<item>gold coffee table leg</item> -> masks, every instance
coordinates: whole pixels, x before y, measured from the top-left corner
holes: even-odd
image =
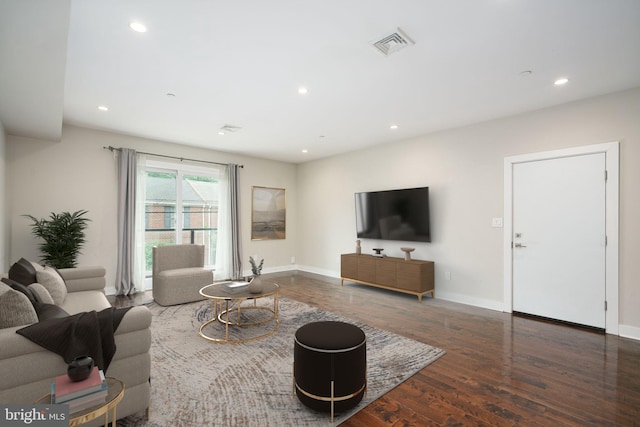
[[[226,304],[226,317],[225,336],[225,340],[228,341],[229,339],[229,302],[227,299]]]
[[[279,318],[278,307],[278,294],[277,292],[274,296],[274,315],[277,320]]]

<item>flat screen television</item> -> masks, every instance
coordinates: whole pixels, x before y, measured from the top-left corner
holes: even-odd
[[[429,191],[428,187],[417,188],[355,193],[355,199],[357,238],[405,241],[430,242]]]

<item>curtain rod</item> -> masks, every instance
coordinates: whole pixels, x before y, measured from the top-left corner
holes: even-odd
[[[187,161],[204,163],[221,165],[228,166],[228,163],[223,163],[196,159],[192,159],[173,156],[159,154],[139,151],[136,153],[159,157],[175,159],[182,161]],[[121,151],[121,148],[110,146],[103,146],[103,149],[107,149],[110,151]],[[244,165],[237,165],[241,168],[244,168]]]

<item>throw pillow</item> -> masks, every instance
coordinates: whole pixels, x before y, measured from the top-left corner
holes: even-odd
[[[0,282],[0,295],[4,294],[4,293],[9,291],[10,290],[11,290],[10,286],[2,282]]]
[[[36,272],[37,282],[44,286],[50,294],[53,300],[56,305],[61,305],[64,301],[67,295],[67,289],[64,281],[58,272],[54,268],[46,266],[43,270]]]
[[[54,319],[59,318],[68,317],[69,315],[65,310],[58,306],[54,304],[40,303],[35,306],[36,313],[38,318],[40,322],[50,319]]]
[[[44,269],[44,266],[38,263],[31,261],[30,262],[31,264],[34,268],[36,272]]]
[[[26,286],[13,280],[6,278],[2,278],[1,281],[10,286],[12,289],[22,293],[28,298],[32,305],[34,305],[38,302],[41,302],[40,298],[30,289]]]
[[[13,280],[26,286],[32,283],[36,282],[36,271],[32,264],[27,260],[22,258],[12,265],[9,270],[9,278]]]
[[[26,325],[38,322],[38,318],[33,306],[27,297],[23,294],[17,291],[10,289],[0,295],[0,329]]]
[[[36,295],[37,295],[42,303],[50,304],[54,304],[53,298],[49,292],[42,284],[38,283],[33,283],[27,287]]]

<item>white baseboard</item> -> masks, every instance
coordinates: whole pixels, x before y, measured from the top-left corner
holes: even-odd
[[[436,287],[435,294],[436,292],[436,298],[453,302],[460,303],[473,306],[503,312],[503,304],[501,301],[497,301],[491,300],[465,295],[448,292],[441,290]]]
[[[640,340],[640,328],[638,327],[626,325],[619,325],[619,336],[632,339],[639,340]]]
[[[287,265],[269,268],[265,268],[262,272],[262,274],[276,273],[290,271],[295,271],[300,269],[298,265],[294,264],[290,265]],[[249,276],[252,275],[250,271],[245,275]]]
[[[340,278],[340,273],[338,272],[312,267],[304,266],[298,266],[298,270],[306,272],[320,275],[333,278]]]

